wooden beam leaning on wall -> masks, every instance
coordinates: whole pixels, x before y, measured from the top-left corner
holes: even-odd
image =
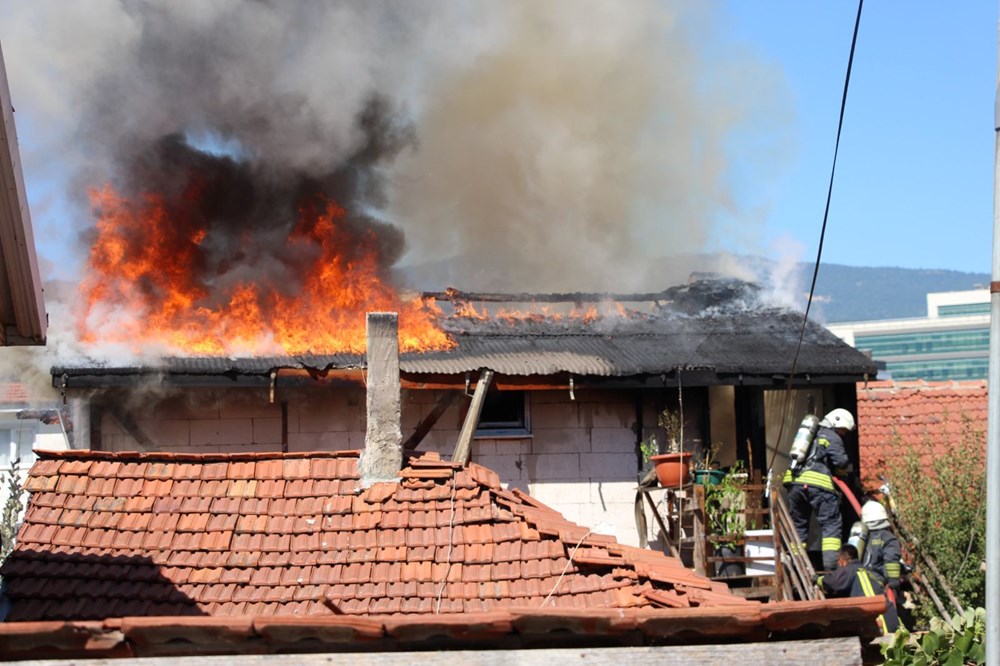
[[[452,461],[463,464],[468,462],[471,450],[471,441],[477,428],[485,397],[494,374],[492,370],[487,369],[482,371],[476,386],[475,391],[452,457]]]
[[[403,444],[404,451],[412,451],[417,449],[423,440],[444,413],[458,397],[460,393],[456,391],[445,391],[434,407],[421,421]]]

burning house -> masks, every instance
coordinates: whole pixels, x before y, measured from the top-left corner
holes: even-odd
[[[870,637],[884,598],[762,604],[742,598],[664,554],[644,549],[633,517],[644,452],[664,410],[678,414],[684,451],[715,450],[723,467],[741,459],[756,474],[781,473],[795,424],[804,412],[856,406],[855,383],[876,375],[875,363],[793,310],[777,306],[749,283],[709,278],[651,293],[604,294],[641,248],[701,252],[718,208],[729,207],[727,146],[754,109],[725,112],[697,72],[700,35],[658,2],[635,1],[626,7],[522,2],[476,8],[439,4],[440,18],[390,3],[248,3],[212,6],[152,3],[111,9],[99,22],[119,38],[104,40],[78,84],[79,180],[87,185],[86,259],[61,325],[50,381],[71,415],[70,451],[41,453],[26,483],[32,497],[14,554],[3,566],[11,621],[0,624],[4,654],[121,656],[205,653],[632,645],[832,637]],[[533,293],[405,292],[397,269],[409,243],[458,257],[459,287]],[[392,326],[370,325],[373,313],[394,313]],[[684,278],[662,269],[656,290]],[[621,291],[652,283],[633,273]]]
[[[770,467],[781,474],[796,422],[806,410],[822,412],[835,406],[856,409],[855,383],[875,376],[874,362],[809,321],[803,332],[801,313],[761,306],[753,286],[733,281],[707,280],[653,294],[637,294],[602,317],[597,310],[608,306],[606,295],[539,295],[543,301],[575,300],[568,314],[488,316],[480,312],[500,298],[523,301],[536,296],[442,293],[454,313],[434,319],[446,348],[421,352],[404,346],[398,362],[402,389],[401,428],[406,450],[435,452],[447,458],[453,455],[475,387],[488,370],[493,376],[471,444],[471,459],[498,472],[506,487],[522,489],[581,523],[593,525],[627,543],[637,543],[632,507],[643,462],[639,443],[658,432],[657,415],[667,408],[682,414],[684,450],[699,454],[712,444],[725,467],[740,459],[763,477]],[[192,452],[288,452],[362,450],[366,439],[366,356],[348,350],[341,353],[243,357],[171,356],[154,365],[116,366],[94,364],[54,367],[53,384],[73,407],[77,429],[74,447],[106,451]],[[851,456],[858,462],[857,442],[850,441]]]

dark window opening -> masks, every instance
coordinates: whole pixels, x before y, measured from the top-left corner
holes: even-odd
[[[508,391],[490,390],[486,396],[480,416],[479,424],[476,433],[477,437],[525,436],[530,434],[530,423],[527,405],[527,394],[523,391]]]

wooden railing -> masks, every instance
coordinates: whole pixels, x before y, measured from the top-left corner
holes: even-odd
[[[805,550],[801,547],[785,501],[777,488],[770,488],[769,506],[763,506],[768,487],[758,479],[742,486],[746,499],[744,511],[746,529],[771,529],[773,536],[773,555],[754,556],[718,555],[716,545],[723,543],[745,546],[745,536],[711,534],[706,512],[706,486],[691,483],[681,488],[669,489],[653,485],[639,486],[636,498],[636,521],[642,547],[646,546],[646,509],[650,511],[663,536],[665,550],[672,556],[681,557],[682,548],[690,548],[691,564],[698,574],[713,577],[718,563],[738,563],[745,566],[760,561],[774,562],[773,589],[768,595],[773,600],[820,600],[825,596],[813,582],[816,573]],[[665,493],[659,503],[651,495],[653,491]],[[751,576],[718,577],[723,580],[747,579]]]

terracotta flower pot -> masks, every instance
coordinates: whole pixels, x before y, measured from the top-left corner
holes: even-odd
[[[660,485],[666,487],[674,487],[686,484],[689,480],[690,472],[689,461],[692,455],[689,451],[680,453],[670,453],[651,456],[650,459],[655,466],[655,471]]]

